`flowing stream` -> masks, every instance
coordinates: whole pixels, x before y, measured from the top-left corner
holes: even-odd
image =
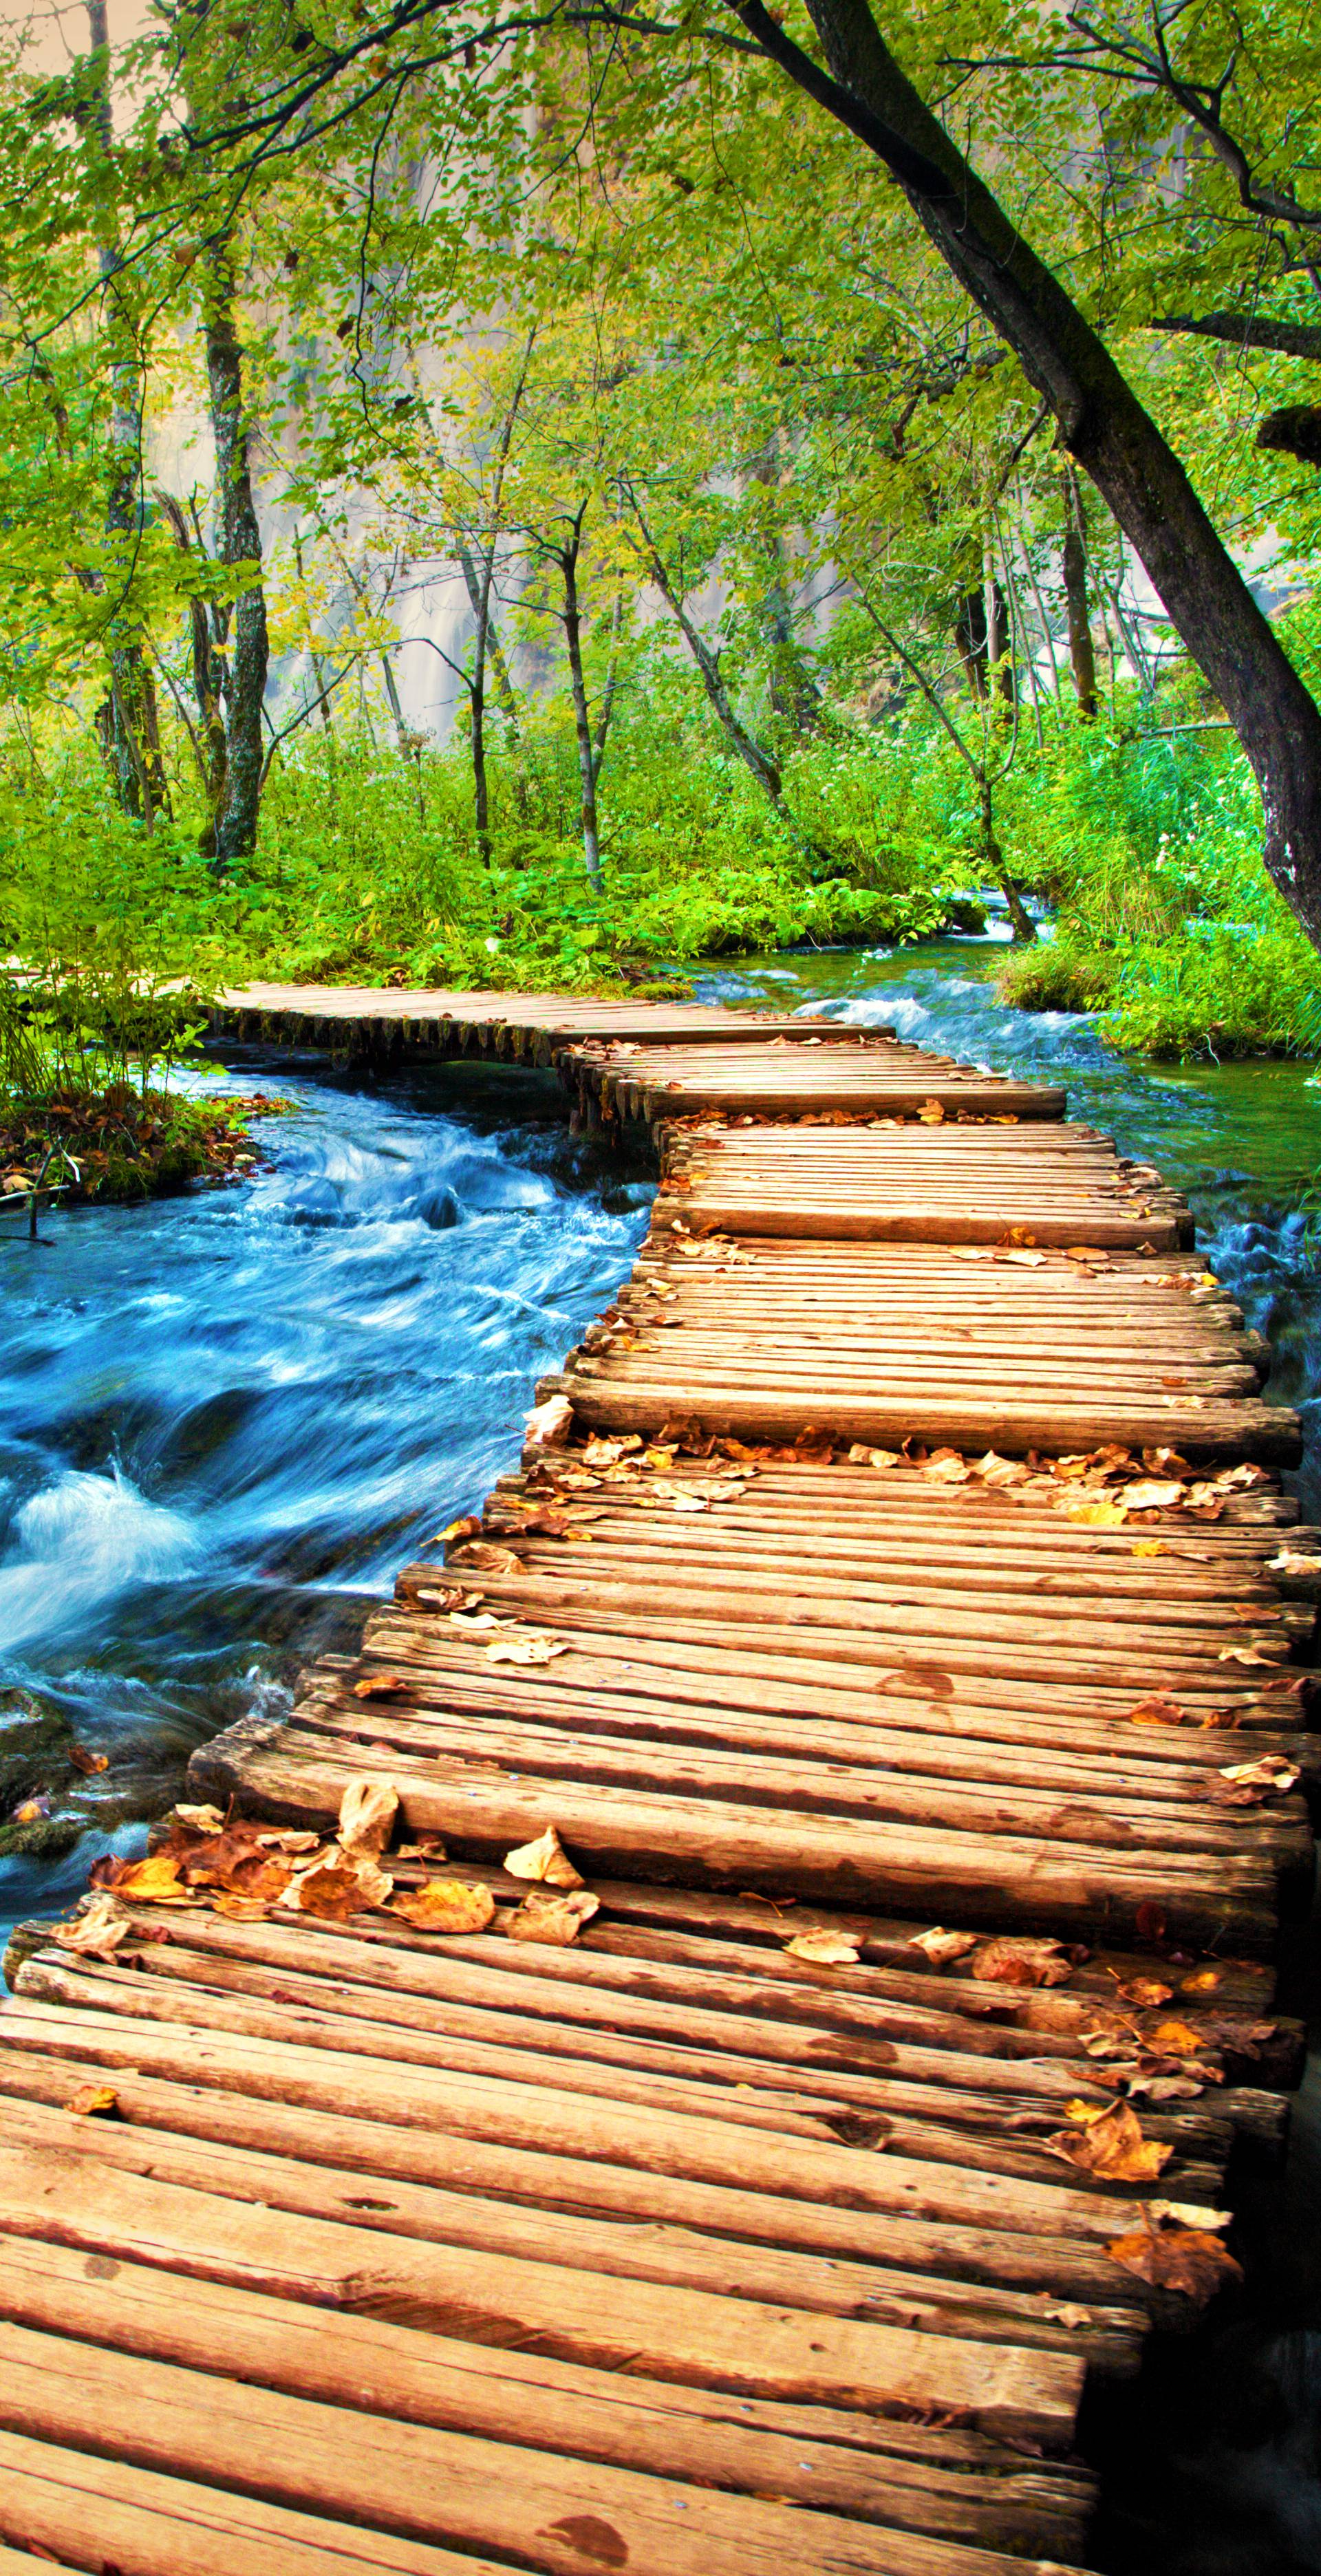
[[[170,1802],[192,1746],[249,1709],[286,1705],[299,1663],[344,1638],[410,1554],[513,1464],[532,1389],[627,1270],[651,1203],[647,1174],[567,1135],[559,1092],[541,1077],[464,1065],[350,1079],[304,1059],[235,1057],[219,1088],[278,1090],[295,1108],[259,1128],[266,1163],[247,1182],[141,1208],[52,1214],[35,1249],[0,1219],[0,1816],[35,1794],[46,1851],[0,1856],[0,1931],[21,1915],[59,1913],[100,1850],[140,1846],[143,1818]],[[895,1025],[903,1037],[986,1064],[1068,1083],[1071,1108],[1188,1192],[1208,1259],[1274,1346],[1271,1394],[1303,1411],[1310,1451],[1297,1483],[1308,1517],[1321,1517],[1321,1250],[1309,1221],[1321,1154],[1321,1089],[1297,1063],[1148,1069],[1116,1057],[1085,1015],[1017,1013],[995,997],[1003,944],[996,932],[894,952],[781,954],[702,974],[697,994]],[[1174,2349],[1133,2398],[1099,2404],[1089,2436],[1109,2475],[1098,2562],[1123,2576],[1289,2576],[1321,2565],[1321,2087],[1312,2077],[1297,2104],[1289,2169],[1248,2190],[1254,2302]]]

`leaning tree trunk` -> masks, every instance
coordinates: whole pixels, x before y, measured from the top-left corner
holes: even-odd
[[[231,617],[225,699],[226,762],[221,799],[215,818],[215,870],[220,874],[255,847],[263,768],[262,722],[269,653],[265,602],[261,576],[261,538],[252,484],[249,430],[243,408],[241,347],[234,320],[234,285],[229,243],[223,240],[210,252],[205,315],[206,359],[216,463],[216,498],[220,559],[228,568],[251,567],[251,575],[237,595]]]
[[[1134,546],[1179,635],[1220,700],[1256,774],[1263,799],[1266,867],[1313,943],[1321,948],[1321,714],[1201,505],[1186,472],[1100,339],[1049,268],[1027,243],[893,59],[864,0],[807,0],[827,60],[824,67],[795,44],[762,0],[732,0],[737,14],[764,54],[867,146],[899,184],[941,256],[1007,345],[1058,420],[1063,445],[1092,480]]]

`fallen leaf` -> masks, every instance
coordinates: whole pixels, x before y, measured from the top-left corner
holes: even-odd
[[[349,1852],[334,1847],[323,1860],[291,1879],[278,1901],[282,1908],[309,1913],[321,1919],[344,1920],[356,1912],[383,1906],[392,1894],[393,1880],[377,1863],[369,1852]]]
[[[870,1464],[875,1470],[884,1472],[898,1465],[900,1453],[854,1443],[847,1452],[849,1463]]]
[[[996,1256],[1000,1261],[1021,1266],[1043,1266],[1047,1260],[1047,1255],[1041,1251],[1009,1249],[1001,1252]]]
[[[566,1947],[573,1942],[583,1926],[599,1909],[599,1900],[588,1889],[581,1888],[567,1895],[548,1894],[543,1888],[533,1888],[507,1922],[508,1936],[516,1940]]]
[[[1153,1557],[1169,1552],[1167,1542],[1157,1539],[1143,1539],[1135,1542],[1132,1552],[1135,1557],[1146,1558]]]
[[[1047,2319],[1069,2328],[1083,2328],[1094,2323],[1093,2311],[1073,2301],[1046,2302],[1040,2313]]]
[[[601,1467],[613,1465],[628,1453],[640,1450],[643,1445],[640,1434],[628,1434],[615,1437],[591,1436],[587,1439],[582,1453],[584,1461],[589,1467]]]
[[[92,1897],[80,1916],[71,1922],[54,1926],[54,1938],[61,1947],[75,1953],[110,1957],[125,1938],[131,1928],[115,1898],[105,1890]]]
[[[116,2115],[118,2110],[118,2094],[111,2086],[88,2083],[79,2088],[64,2107],[70,2112],[80,2117],[104,2117]]]
[[[550,1824],[537,1839],[508,1853],[503,1865],[508,1874],[520,1880],[542,1882],[564,1889],[579,1889],[585,1883],[565,1852],[555,1827]]]
[[[784,1945],[789,1954],[820,1964],[856,1964],[861,1956],[858,1945],[841,1933],[823,1928],[805,1930],[797,1934]]]
[[[1122,2267],[1157,2287],[1178,2291],[1202,2304],[1228,2281],[1242,2278],[1241,2268],[1215,2235],[1203,2229],[1174,2228],[1159,2233],[1135,2232],[1108,2243],[1105,2251]]]
[[[120,1899],[134,1899],[145,1902],[186,1902],[186,1891],[180,1883],[179,1862],[172,1854],[158,1853],[139,1860],[120,1864],[110,1882]]]
[[[1168,1694],[1157,1692],[1137,1704],[1127,1713],[1129,1722],[1142,1726],[1179,1726],[1197,1723],[1177,1700]]]
[[[969,1973],[975,1980],[1035,1987],[1056,1985],[1065,1981],[1073,1972],[1073,1964],[1057,1939],[1031,1936],[1001,1936],[976,1944],[969,1965]]]
[[[501,1623],[496,1615],[488,1610],[474,1613],[452,1610],[447,1613],[447,1623],[461,1635],[488,1635],[498,1630]]]
[[[1213,1968],[1204,1968],[1194,1972],[1180,1981],[1180,1992],[1194,1994],[1216,1991],[1221,1981],[1221,1972]]]
[[[915,1946],[922,1950],[933,1964],[943,1965],[951,1961],[965,1957],[978,1946],[978,1935],[948,1931],[938,1926],[917,1935],[909,1936],[908,1946]]]
[[[922,1123],[933,1125],[944,1123],[945,1111],[941,1103],[933,1098],[927,1098],[916,1113],[917,1119]]]
[[[397,1695],[410,1689],[412,1685],[409,1676],[389,1672],[359,1678],[352,1686],[354,1695],[363,1700]]]
[[[956,1451],[947,1448],[936,1450],[921,1467],[920,1473],[927,1480],[951,1484],[960,1484],[970,1480],[973,1471],[964,1458]]]
[[[1220,2232],[1228,2229],[1233,2214],[1228,2210],[1215,2210],[1200,2204],[1186,2204],[1160,2198],[1151,2198],[1146,2205],[1146,2214],[1154,2220],[1164,2220],[1198,2229],[1205,2232]]]
[[[454,1520],[438,1533],[432,1545],[478,1537],[484,1525],[478,1516],[466,1515]]]
[[[1185,1489],[1182,1483],[1172,1480],[1140,1479],[1129,1484],[1124,1490],[1124,1501],[1130,1510],[1162,1510],[1175,1507],[1181,1502]]]
[[[1189,2075],[1146,2074],[1139,2072],[1127,2078],[1129,2097],[1143,2096],[1156,2104],[1166,2101],[1197,2098],[1204,2089],[1203,2085]]]
[[[560,1392],[530,1410],[525,1419],[525,1445],[535,1449],[559,1449],[566,1446],[573,1421],[573,1407],[568,1397]]]
[[[1071,1498],[1061,1505],[1064,1514],[1071,1522],[1102,1528],[1114,1528],[1122,1526],[1127,1518],[1127,1505],[1122,1501],[1102,1497],[1095,1500],[1081,1501]]]
[[[454,1879],[431,1879],[420,1888],[393,1895],[389,1911],[406,1919],[417,1929],[439,1933],[460,1934],[484,1931],[493,1919],[497,1908],[489,1887],[481,1883],[470,1885]]]
[[[1155,2180],[1171,2157],[1172,2145],[1145,2140],[1136,2116],[1126,2102],[1117,2102],[1081,2128],[1053,2133],[1044,2142],[1049,2151],[1078,2169],[1105,2181],[1146,2182]]]
[[[43,1820],[49,1815],[51,1802],[47,1793],[28,1798],[15,1808],[9,1821],[19,1824],[32,1824]]]
[[[1030,1471],[1022,1462],[1001,1457],[991,1450],[975,1465],[974,1472],[981,1481],[994,1488],[1006,1487],[1022,1483],[1028,1479]]]
[[[1119,1986],[1118,1993],[1127,2002],[1141,2009],[1153,2009],[1170,2000],[1173,1989],[1159,1981],[1149,1978],[1139,1977]]]
[[[504,1636],[490,1642],[485,1649],[486,1659],[492,1663],[503,1663],[528,1667],[541,1665],[570,1650],[569,1642],[536,1633],[520,1636]]]
[[[1260,1788],[1265,1792],[1284,1793],[1296,1785],[1299,1775],[1297,1767],[1279,1754],[1267,1754],[1254,1761],[1220,1767],[1220,1776],[1236,1787]]]
[[[1184,2058],[1198,2057],[1205,2044],[1204,2038],[1179,2019],[1170,2018],[1160,2021],[1143,2034],[1143,2048],[1148,2053]]]
[[[388,1843],[399,1807],[399,1793],[392,1780],[375,1777],[364,1777],[351,1780],[344,1790],[339,1809],[337,1838],[344,1851],[379,1854]]]
[[[1246,1666],[1262,1666],[1271,1664],[1276,1659],[1258,1648],[1244,1645],[1220,1649],[1217,1659],[1222,1662],[1231,1660]]]
[[[219,1808],[211,1804],[179,1804],[173,1811],[173,1818],[190,1832],[202,1835],[217,1835],[224,1829],[224,1816]]]
[[[78,1772],[86,1777],[107,1771],[109,1765],[109,1756],[102,1752],[93,1752],[76,1742],[70,1749],[70,1759]]]

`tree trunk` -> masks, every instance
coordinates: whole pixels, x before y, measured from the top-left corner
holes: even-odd
[[[104,293],[111,382],[110,465],[105,522],[108,535],[124,539],[125,568],[138,547],[144,518],[142,377],[132,318],[125,304],[122,256],[112,216],[98,231],[98,266]],[[108,630],[110,686],[97,728],[121,809],[151,830],[155,812],[167,806],[167,788],[160,748],[154,684],[139,630],[131,618],[114,612]],[[103,158],[108,164],[113,148],[106,0],[86,0],[90,52],[106,54],[106,64],[95,93],[91,122]]]
[[[461,540],[456,542],[456,553],[474,615],[485,627],[485,658],[489,665],[502,717],[507,727],[511,746],[519,744],[520,736],[518,705],[507,662],[490,610],[490,600],[494,576],[494,547],[490,548],[479,571],[471,549]]]
[[[611,619],[611,647],[606,679],[598,710],[592,745],[593,783],[598,786],[607,745],[617,689],[622,609],[621,595],[616,592]]]
[[[1064,529],[1062,559],[1062,576],[1065,599],[1070,660],[1080,715],[1089,722],[1097,716],[1095,649],[1091,629],[1087,583],[1086,526],[1082,497],[1074,467],[1067,465],[1064,484]]]
[[[992,798],[989,782],[983,777],[980,782],[980,808],[985,865],[1005,895],[1015,944],[1033,944],[1037,937],[1035,926],[1027,912],[1017,885],[1008,868],[994,829]]]
[[[232,613],[225,699],[226,765],[222,793],[215,820],[214,867],[219,874],[255,847],[263,770],[262,717],[269,656],[265,600],[261,576],[261,537],[252,485],[249,432],[242,398],[242,352],[234,322],[232,270],[228,240],[221,240],[208,254],[205,324],[206,358],[217,475],[216,492],[220,560],[228,567],[253,566],[253,574],[236,599]]]
[[[764,54],[868,147],[897,181],[947,265],[1008,345],[1059,422],[1062,443],[1088,474],[1133,544],[1183,643],[1223,704],[1258,779],[1263,798],[1266,866],[1313,943],[1321,947],[1321,714],[1218,536],[1181,465],[1101,341],[1051,271],[1027,244],[890,55],[864,0],[807,0],[829,69],[798,48],[761,0],[734,0],[736,12]]]
[[[587,875],[593,887],[600,890],[601,882],[596,797],[596,769],[581,650],[581,616],[577,580],[577,569],[580,541],[581,513],[569,544],[557,553],[564,583],[565,603],[563,617],[569,662],[581,787],[582,832]]]
[[[784,811],[781,773],[772,756],[760,747],[739,720],[719,670],[718,656],[712,651],[689,616],[670,579],[636,500],[632,505],[646,548],[648,570],[680,627],[704,683],[710,703],[737,753],[779,813]]]

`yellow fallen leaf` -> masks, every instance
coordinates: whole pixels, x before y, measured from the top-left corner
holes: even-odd
[[[542,1882],[564,1889],[580,1889],[585,1882],[566,1854],[555,1827],[551,1825],[534,1841],[510,1851],[505,1857],[504,1868],[512,1876],[520,1880]]]
[[[1145,2182],[1156,2180],[1173,2153],[1172,2145],[1145,2139],[1135,2114],[1125,2102],[1117,2102],[1079,2130],[1054,2133],[1044,2141],[1049,2151],[1079,2170],[1106,2181]]]
[[[455,1879],[433,1879],[417,1889],[395,1894],[388,1910],[408,1920],[415,1928],[442,1934],[476,1933],[485,1930],[497,1912],[490,1888],[481,1883],[471,1885]]]
[[[1142,1539],[1135,1542],[1132,1552],[1135,1557],[1144,1558],[1153,1558],[1169,1551],[1167,1542],[1157,1539]]]
[[[222,1811],[213,1804],[178,1804],[172,1812],[179,1823],[192,1833],[209,1835],[218,1834],[224,1829],[224,1817]]]
[[[355,1681],[352,1687],[354,1695],[362,1699],[396,1696],[412,1687],[408,1676],[388,1672],[365,1676]]]
[[[1062,1505],[1064,1516],[1074,1523],[1102,1528],[1118,1528],[1127,1520],[1127,1507],[1123,1501],[1102,1497],[1094,1500],[1082,1501],[1070,1499]]]
[[[88,2083],[79,2088],[65,2106],[68,2111],[80,2117],[103,2117],[116,2115],[118,2108],[118,2096],[113,2087]]]
[[[134,1899],[146,1902],[185,1902],[185,1891],[180,1883],[178,1860],[173,1856],[162,1853],[131,1862],[115,1873],[114,1890],[120,1899]]]

